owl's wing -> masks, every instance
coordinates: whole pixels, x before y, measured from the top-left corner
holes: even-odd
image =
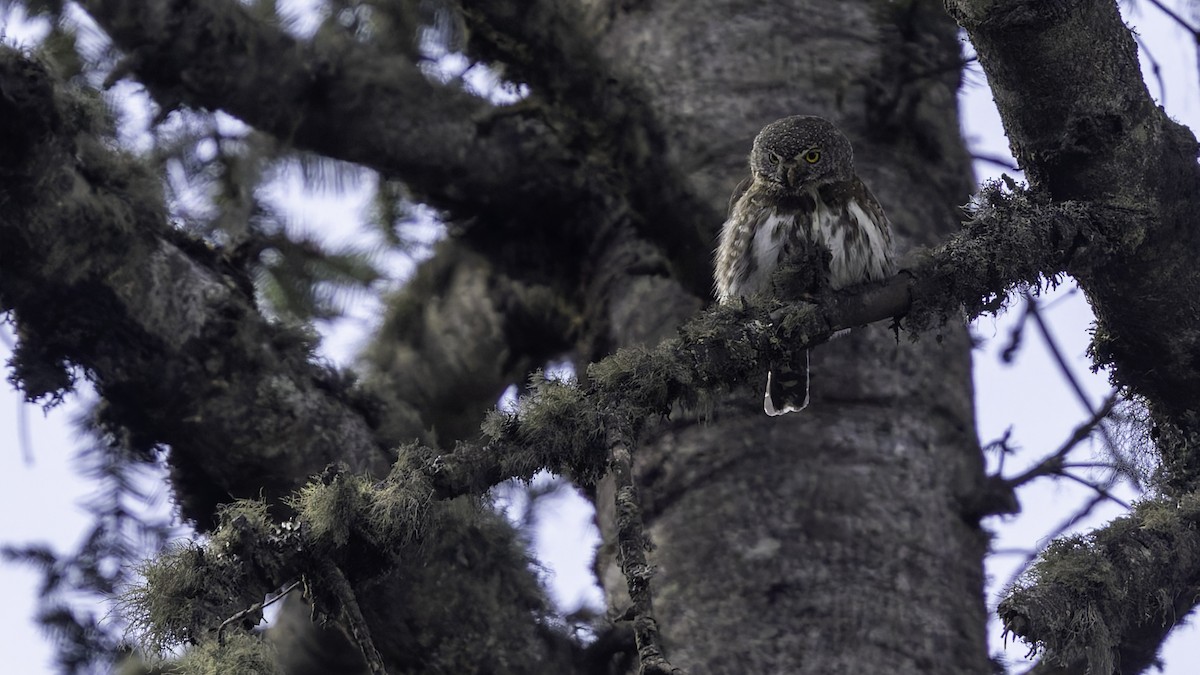
[[[882,254],[881,273],[887,276],[895,273],[895,265],[890,223],[882,207],[865,183],[856,177],[853,198],[865,211],[882,236],[882,250],[876,253]]]
[[[732,216],[735,205],[739,199],[748,189],[752,181],[752,177],[746,177],[736,186],[729,200],[727,211],[727,219]]]
[[[890,223],[882,207],[873,194],[862,180],[855,177],[856,184],[854,190],[856,194],[852,195],[867,212],[873,221],[879,225],[886,241],[890,244],[891,240],[890,229]]]

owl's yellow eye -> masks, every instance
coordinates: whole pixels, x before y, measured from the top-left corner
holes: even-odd
[[[803,159],[810,164],[814,164],[818,162],[821,158],[821,154],[819,150],[814,149],[810,149],[803,155]]]

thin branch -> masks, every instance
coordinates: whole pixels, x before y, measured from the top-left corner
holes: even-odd
[[[1083,406],[1089,413],[1094,415],[1096,411],[1075,375],[1058,345],[1057,341],[1051,333],[1047,324],[1039,310],[1037,299],[1030,293],[1026,291],[1023,296],[1027,306],[1027,315],[1032,319],[1042,335],[1053,358],[1060,371]]]
[[[1119,471],[1118,467],[1112,463],[1108,462],[1072,462],[1061,464],[1061,469],[1107,469],[1114,472]]]
[[[1026,471],[1004,481],[1012,488],[1017,488],[1039,477],[1049,475],[1061,475],[1065,457],[1090,435],[1111,412],[1117,400],[1116,391],[1109,396],[1099,410],[1094,413],[1088,420],[1078,426],[1063,444],[1053,453]]]
[[[297,580],[289,584],[278,594],[263,602],[257,603],[235,614],[222,622],[217,631],[217,640],[219,645],[224,646],[224,632],[227,627],[233,623],[242,619],[248,615],[260,611],[282,599],[302,584],[302,580]]]
[[[387,675],[387,670],[382,657],[375,646],[367,623],[361,611],[355,592],[339,566],[326,558],[322,558],[318,563],[321,578],[318,582],[325,586],[319,590],[320,594],[332,595],[340,603],[341,615],[338,624],[362,653],[367,667],[372,675]]]
[[[1152,5],[1165,14],[1176,23],[1190,33],[1200,41],[1200,30],[1192,26],[1190,22],[1160,0],[1148,0]]]
[[[1024,295],[1028,313],[1041,333],[1061,373],[1066,379],[1082,405],[1091,414],[1095,415],[1096,411],[1078,379],[1070,367],[1056,340],[1050,330],[1036,299],[1026,291]],[[1117,447],[1106,419],[1102,419],[1097,425],[1111,456],[1117,456]],[[1127,468],[1121,472],[1135,487],[1141,488],[1134,470]],[[1115,391],[1110,394],[1110,400],[1117,395]]]
[[[1058,475],[1074,481],[1096,492],[1098,497],[1112,501],[1127,510],[1132,508],[1130,504],[1112,494],[1107,488],[1097,485],[1091,481],[1066,471],[1060,471]]]
[[[1032,554],[1036,555],[1036,552],[1029,549],[1021,548],[1006,548],[1004,549],[994,549],[990,551],[990,555],[995,556],[1011,556],[1015,555],[1026,556]]]
[[[1001,352],[1000,357],[1002,362],[1006,364],[1012,363],[1022,344],[1024,339],[1025,329],[1029,315],[1029,303],[1026,303],[1023,311],[1010,332],[1009,339],[1007,343]]]
[[[650,587],[653,571],[646,558],[649,541],[645,531],[633,473],[632,439],[622,432],[610,432],[610,446],[612,470],[616,485],[616,500],[618,557],[633,605],[630,611],[640,663],[639,675],[664,675],[684,672],[671,665],[664,655],[653,610],[652,595]]]
[[[525,115],[501,109],[461,89],[431,82],[408,56],[384,54],[348,39],[341,41],[319,35],[311,42],[297,40],[278,27],[258,20],[242,4],[229,0],[195,0],[173,3],[170,10],[149,10],[139,0],[86,0],[80,4],[129,56],[120,70],[134,73],[165,107],[181,100],[195,106],[227,111],[282,140],[327,156],[365,165],[397,177],[436,205],[446,209],[465,202],[494,204],[516,194],[528,194],[528,185],[546,185],[547,175],[570,165],[568,152],[545,126]]]
[[[975,152],[971,152],[972,159],[989,163],[1011,171],[1020,171],[1020,168],[1011,157]]]
[[[1159,104],[1165,107],[1167,105],[1166,98],[1166,90],[1163,78],[1161,66],[1146,43],[1141,36],[1135,34],[1135,38],[1141,52],[1150,64],[1152,72],[1160,90]]]

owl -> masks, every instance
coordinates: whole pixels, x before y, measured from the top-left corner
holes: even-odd
[[[831,288],[838,289],[873,280],[880,280],[895,274],[889,223],[877,200],[854,171],[851,143],[831,122],[816,116],[790,116],[768,124],[755,138],[749,158],[751,176],[738,186],[731,198],[728,215],[722,229],[715,261],[715,287],[719,302],[726,303],[736,299],[770,291],[770,275],[780,262],[812,246],[822,246],[830,252],[828,279]],[[787,370],[773,368],[768,374],[764,403],[766,413],[773,416],[804,409],[809,401],[808,354],[806,350],[802,366]]]

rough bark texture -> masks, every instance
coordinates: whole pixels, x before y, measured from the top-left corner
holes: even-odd
[[[681,414],[639,451],[644,502],[657,566],[656,607],[672,663],[692,673],[968,672],[987,672],[979,564],[986,542],[976,523],[962,515],[960,500],[980,485],[980,460],[973,433],[967,337],[960,327],[948,326],[942,339],[897,344],[885,329],[873,328],[813,351],[813,405],[803,413],[770,420],[763,415],[758,378],[702,421]],[[612,13],[599,32],[601,48],[617,69],[640,83],[668,134],[667,150],[695,189],[719,209],[743,174],[750,141],[763,124],[791,113],[820,114],[838,122],[855,143],[856,166],[891,215],[902,249],[936,240],[957,227],[955,207],[970,192],[970,171],[959,137],[954,95],[958,82],[958,51],[953,25],[928,2],[893,10],[876,3],[768,3],[656,2]],[[658,313],[656,298],[626,295],[613,303],[638,307],[629,314]],[[625,345],[646,338],[613,325],[614,342]],[[609,570],[603,577],[611,590],[617,577]]]
[[[1193,208],[1200,183],[1196,140],[1190,131],[1169,119],[1151,98],[1141,77],[1134,38],[1122,22],[1115,1],[1084,0],[1069,2],[950,2],[950,7],[971,35],[999,106],[1015,156],[1028,173],[1031,185],[1055,201],[1076,200],[1128,210],[1129,224],[1110,235],[1124,245],[1102,265],[1070,268],[1086,291],[1098,320],[1094,351],[1100,364],[1113,365],[1117,382],[1132,387],[1147,400],[1156,416],[1190,429],[1200,405],[1200,379],[1195,355],[1200,354],[1200,333],[1190,328],[1200,308],[1195,290],[1200,284],[1200,271],[1194,263],[1199,244]],[[1196,488],[1194,471],[1177,487]]]
[[[1008,628],[1047,652],[1038,672],[1140,672],[1151,665],[1166,634],[1196,605],[1200,550],[1190,533],[1200,472],[1197,449],[1200,402],[1200,332],[1197,328],[1200,242],[1195,214],[1200,212],[1200,169],[1196,161],[1198,145],[1191,131],[1169,119],[1150,97],[1141,77],[1134,40],[1112,0],[1078,0],[1067,2],[985,2],[961,0],[947,2],[948,9],[968,32],[986,70],[1015,155],[1030,177],[1031,187],[1044,199],[1075,200],[1129,214],[1105,232],[1103,251],[1083,245],[1067,267],[1086,292],[1098,321],[1091,350],[1097,364],[1112,366],[1114,382],[1145,402],[1161,463],[1158,500],[1090,536],[1082,545],[1049,552],[1033,571],[1032,580],[1014,593],[1001,608]],[[1137,573],[1113,574],[1098,584],[1094,570],[1126,570],[1137,560]]]
[[[171,231],[157,180],[130,157],[110,150],[96,135],[102,132],[102,102],[57,88],[45,69],[7,48],[0,55],[0,74],[4,88],[4,219],[0,224],[0,269],[4,270],[3,307],[18,317],[21,340],[14,359],[14,376],[31,399],[56,394],[71,381],[70,365],[83,367],[105,400],[100,412],[104,425],[136,451],[146,453],[159,444],[169,445],[175,493],[185,517],[211,524],[215,506],[230,499],[263,496],[277,502],[329,462],[340,461],[359,470],[384,470],[389,454],[372,436],[368,401],[354,394],[340,374],[311,364],[309,337],[269,324],[257,311],[249,279],[206,245]]]

